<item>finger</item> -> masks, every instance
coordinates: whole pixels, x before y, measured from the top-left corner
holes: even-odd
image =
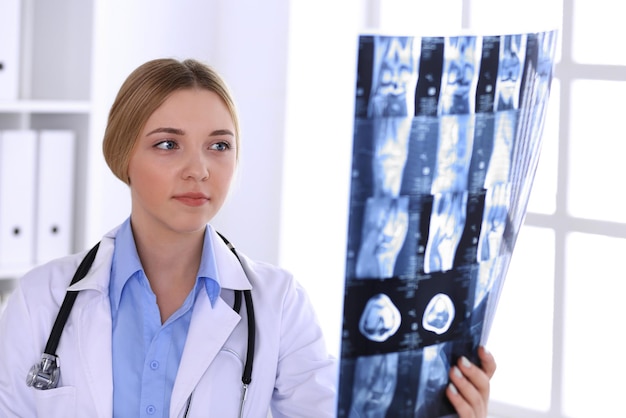
[[[495,359],[491,353],[484,346],[480,346],[478,350],[478,355],[481,362],[481,366],[488,378],[492,378],[495,372],[497,367]]]
[[[457,413],[460,418],[477,418],[482,417],[476,413],[473,408],[461,394],[453,382],[449,382],[446,392],[447,397]]]
[[[484,370],[472,363],[464,355],[458,360],[456,368],[458,372],[454,371],[453,376],[458,380],[453,380],[457,386],[464,395],[463,389],[467,388],[469,392],[468,395],[474,395],[471,390],[475,390],[480,394],[481,398],[488,398],[489,392],[489,382],[490,378]],[[462,381],[459,377],[464,377]],[[459,376],[459,371],[462,376]]]
[[[467,358],[463,356],[458,360],[457,365],[452,367],[450,371],[450,377],[451,381],[457,389],[459,394],[472,410],[474,415],[471,414],[467,416],[485,417],[486,414],[490,388],[489,383],[489,378],[483,370],[470,362]]]

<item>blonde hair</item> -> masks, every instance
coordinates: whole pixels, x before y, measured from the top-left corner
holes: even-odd
[[[103,141],[103,152],[105,160],[114,174],[125,183],[129,185],[128,168],[131,153],[144,125],[152,114],[167,98],[172,92],[183,89],[201,88],[214,92],[223,100],[232,118],[235,130],[236,151],[238,159],[240,144],[240,132],[236,107],[232,96],[224,80],[214,69],[196,60],[190,59],[180,61],[173,59],[156,59],[142,64],[130,74],[121,87],[111,108]]]

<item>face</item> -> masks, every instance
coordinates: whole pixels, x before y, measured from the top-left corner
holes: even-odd
[[[131,154],[128,169],[132,201],[132,212],[131,217],[134,227],[150,228],[153,233],[167,232],[188,233],[203,231],[205,226],[218,212],[225,200],[236,168],[235,130],[232,118],[225,104],[216,93],[201,89],[174,91],[166,100],[148,119]]]

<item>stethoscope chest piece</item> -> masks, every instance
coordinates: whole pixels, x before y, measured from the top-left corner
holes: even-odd
[[[58,364],[58,357],[43,352],[41,362],[32,366],[27,376],[26,382],[29,387],[33,387],[36,389],[42,390],[53,389],[57,387],[60,375],[60,370]]]

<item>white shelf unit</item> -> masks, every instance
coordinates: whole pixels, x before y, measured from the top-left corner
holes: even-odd
[[[86,179],[89,173],[88,160],[91,113],[91,84],[93,21],[93,0],[18,0],[20,9],[19,39],[9,40],[18,42],[19,58],[19,92],[17,98],[0,101],[0,130],[11,129],[68,129],[76,133],[76,151],[74,189],[75,196],[73,209],[74,217],[72,247],[75,251],[82,243],[81,235],[85,224]],[[0,290],[7,291],[12,287],[10,281],[22,275],[34,265],[0,266]],[[20,199],[15,198],[15,204],[20,205]]]

